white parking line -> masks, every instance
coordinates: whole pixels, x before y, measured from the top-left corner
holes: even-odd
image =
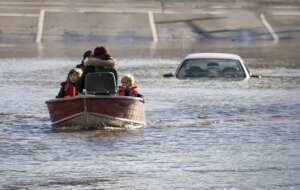
[[[272,6],[273,9],[277,9],[284,10],[282,9],[291,10],[298,10],[298,7],[296,6]]]
[[[0,2],[0,5],[13,6],[39,6],[37,5],[44,6],[71,6],[69,5],[76,6],[100,6],[104,4],[98,3],[94,3],[76,2],[71,2],[73,3],[65,2],[42,2],[44,3],[36,2]]]
[[[43,28],[45,14],[45,10],[42,9],[40,12],[39,19],[37,34],[36,39],[36,43],[40,43],[42,38]]]
[[[159,41],[158,40],[156,26],[154,21],[154,17],[152,12],[150,11],[149,10],[148,14],[150,26],[152,34],[153,40],[155,42]]]
[[[204,15],[202,14],[212,15],[216,15],[225,14],[225,12],[223,11],[208,11],[200,9],[193,9],[195,10],[191,9],[193,10],[189,10],[188,14],[193,14],[198,15],[196,14],[200,15],[198,14]],[[182,13],[185,14],[182,12],[174,11],[170,10],[166,10],[162,13],[167,14],[178,14]],[[159,14],[161,12],[160,10]]]
[[[44,8],[48,8],[46,7],[30,7],[18,6],[20,7],[14,6],[0,6],[0,9],[7,9],[22,10],[39,10]]]
[[[32,14],[20,13],[0,13],[0,16],[6,16],[10,17],[8,16],[17,17],[37,17],[40,15],[36,14]]]
[[[262,22],[267,29],[271,35],[275,43],[277,43],[279,41],[279,37],[278,37],[269,23],[266,19],[263,13],[262,15],[261,13],[260,17]]]
[[[0,48],[14,47],[16,46],[12,44],[0,44]]]
[[[27,7],[21,6],[17,7],[3,6],[0,5],[0,9],[6,9],[23,10],[39,10],[43,9],[50,12],[78,12],[82,13],[89,12],[96,12],[103,13],[101,12],[107,13],[105,12],[116,13],[147,13],[150,11],[154,13],[162,13],[161,8],[138,9],[133,8],[129,9],[118,9],[104,8],[94,7],[88,8],[74,7],[70,10],[68,6],[50,7],[49,7],[42,5],[39,7]],[[193,9],[189,11],[189,14],[193,14],[197,15],[202,14],[216,15],[225,14],[225,12],[223,11],[209,11],[202,9]],[[180,14],[180,12],[176,11],[169,10],[165,10],[164,13],[167,14]]]
[[[243,7],[240,5],[233,5],[231,6],[213,6],[210,8],[217,9],[230,9],[234,8],[235,9],[239,9]]]
[[[282,11],[280,12],[272,12],[271,14],[275,16],[300,16],[300,12],[294,12],[288,11],[284,12]]]

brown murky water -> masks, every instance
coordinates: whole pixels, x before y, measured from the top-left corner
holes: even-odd
[[[271,45],[267,44],[194,44],[178,43],[158,44],[142,43],[138,44],[108,44],[112,54],[119,62],[117,69],[121,75],[130,73],[135,76],[140,91],[146,98],[147,128],[135,131],[83,131],[68,133],[56,133],[51,130],[51,125],[45,101],[54,97],[58,92],[60,82],[64,80],[69,69],[80,62],[80,55],[87,49],[96,44],[50,44],[42,46],[30,45],[15,45],[0,46],[0,75],[0,189],[81,189],[246,189],[300,189],[300,73],[298,47],[290,44]],[[262,79],[251,79],[247,81],[193,80],[179,80],[172,78],[163,78],[162,74],[175,71],[177,65],[186,54],[194,52],[213,52],[211,51],[237,53],[241,55],[252,72],[262,75]]]

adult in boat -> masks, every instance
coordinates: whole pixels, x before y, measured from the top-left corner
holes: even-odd
[[[118,77],[117,71],[114,68],[117,63],[115,59],[110,55],[108,49],[104,47],[100,46],[102,47],[97,47],[94,49],[93,56],[86,58],[84,62],[84,66],[86,66],[80,79],[76,87],[79,93],[83,93],[82,92],[84,88],[86,75],[89,73],[100,72],[111,72],[114,74],[115,78],[116,85],[117,87]]]
[[[84,70],[86,66],[85,67],[84,63],[88,58],[89,57],[92,55],[92,51],[90,50],[88,50],[83,54],[82,59],[80,64],[76,65],[76,68],[80,68],[80,69]]]

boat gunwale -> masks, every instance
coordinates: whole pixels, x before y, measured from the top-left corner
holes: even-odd
[[[143,98],[139,97],[129,96],[125,96],[109,95],[84,95],[80,96],[76,96],[65,98],[59,98],[47,100],[45,103],[59,102],[62,101],[69,101],[79,99],[90,99],[88,98],[97,99],[128,99],[140,101],[144,103],[144,102]]]

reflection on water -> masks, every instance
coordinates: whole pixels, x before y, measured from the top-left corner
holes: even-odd
[[[173,78],[163,78],[162,74],[175,71],[179,59],[151,58],[127,58],[119,59],[118,69],[121,75],[131,72],[136,78],[139,92],[146,96],[146,107],[147,127],[136,131],[86,131],[58,133],[52,130],[45,101],[55,97],[59,89],[59,83],[64,80],[69,69],[79,63],[77,58],[63,58],[51,59],[33,58],[17,59],[0,59],[0,88],[1,92],[0,113],[0,189],[176,189],[300,189],[300,167],[300,116],[300,70],[282,66],[284,65],[265,68],[249,63],[250,69],[253,73],[262,75],[262,79],[252,79],[244,81],[203,80],[180,80]]]

